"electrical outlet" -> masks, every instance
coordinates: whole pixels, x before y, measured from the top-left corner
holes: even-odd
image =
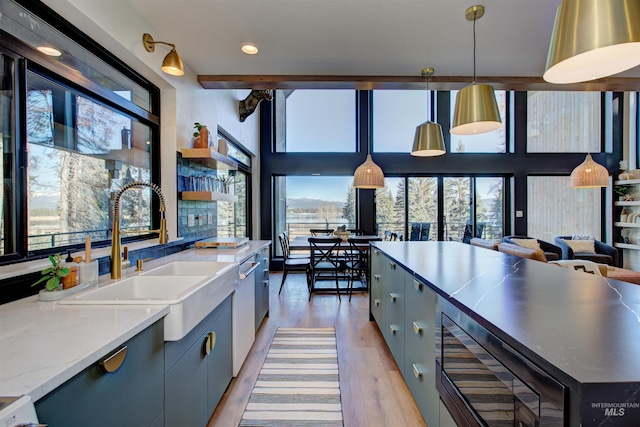
[[[208,213],[207,216],[207,224],[212,224],[213,222],[213,215],[210,213]]]
[[[193,214],[188,214],[188,226],[191,227],[195,226],[195,215]]]

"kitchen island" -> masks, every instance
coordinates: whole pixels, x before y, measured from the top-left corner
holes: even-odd
[[[38,401],[83,372],[90,372],[99,361],[124,345],[145,346],[151,349],[152,356],[161,362],[159,366],[160,395],[163,400],[162,385],[165,367],[163,343],[162,318],[170,311],[166,305],[63,305],[56,302],[39,302],[36,295],[0,306],[0,396],[14,396],[29,395],[38,407]],[[270,245],[270,241],[252,241],[236,249],[192,249],[143,263],[145,271],[176,261],[216,262],[230,262],[239,264],[262,255]],[[99,287],[105,287],[115,282],[107,275],[99,277]],[[124,270],[122,280],[138,275],[132,267]],[[154,425],[164,425],[164,418],[153,413]],[[146,330],[149,336],[140,343],[132,342]],[[233,289],[225,302],[230,309]],[[229,333],[232,324],[228,321]],[[212,306],[212,317],[216,308]],[[211,317],[210,323],[218,319]],[[268,260],[265,267],[268,273]]]
[[[553,403],[560,421],[542,417],[540,425],[592,426],[597,425],[636,426],[640,416],[640,287],[634,284],[603,278],[456,242],[375,242],[372,258],[371,314],[380,327],[399,366],[404,365],[405,378],[415,397],[416,393],[412,387],[413,378],[424,378],[427,403],[420,408],[431,408],[425,418],[429,425],[444,425],[452,417],[442,410],[443,403],[459,424],[459,412],[471,412],[452,401],[442,384],[455,384],[442,368],[447,338],[464,341],[459,334],[465,335],[484,357],[492,357],[508,371],[515,371],[515,379],[526,387],[535,379],[546,381],[537,393],[544,396],[530,410],[540,414]],[[410,363],[410,358],[421,359],[411,343],[415,336],[432,337],[435,343],[430,345],[434,354],[429,361]],[[423,285],[430,295],[421,310],[413,308]],[[442,398],[439,418],[433,415],[433,409],[438,410],[437,393]],[[414,316],[424,316],[428,310],[427,320],[414,320]],[[527,369],[518,369],[514,360]],[[552,398],[544,400],[545,392]]]

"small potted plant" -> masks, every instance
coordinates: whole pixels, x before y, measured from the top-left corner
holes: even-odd
[[[630,189],[629,187],[624,185],[619,185],[621,186],[616,186],[614,189],[615,193],[619,196],[619,200],[622,201],[633,201],[634,199],[634,195],[630,193]]]
[[[209,148],[209,132],[206,126],[199,123],[195,121],[194,127],[197,131],[193,133],[194,140],[194,148]]]
[[[51,262],[52,266],[41,271],[42,277],[31,286],[35,286],[46,281],[45,288],[48,291],[54,291],[59,289],[61,283],[61,279],[67,276],[70,272],[69,268],[63,267],[63,258],[61,254],[58,253],[52,256],[49,256],[49,261]]]

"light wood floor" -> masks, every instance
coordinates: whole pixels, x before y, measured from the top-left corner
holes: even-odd
[[[336,294],[314,294],[310,303],[303,274],[289,274],[281,295],[277,296],[282,275],[274,272],[270,277],[270,314],[261,325],[250,353],[237,377],[233,380],[209,422],[208,427],[232,427],[238,425],[257,376],[265,358],[277,327],[321,327],[334,326],[336,330],[339,364],[341,395],[345,427],[366,426],[394,427],[409,426],[425,426],[423,419],[375,323],[368,320],[368,293],[355,293],[350,304],[346,295],[339,303]]]

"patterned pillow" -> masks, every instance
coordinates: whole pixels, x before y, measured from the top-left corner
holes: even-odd
[[[531,249],[540,249],[540,247],[539,243],[537,239],[525,239],[511,238],[512,241],[519,246],[520,246]]]
[[[595,244],[594,240],[564,240],[570,246],[574,253],[586,253],[595,254]]]

